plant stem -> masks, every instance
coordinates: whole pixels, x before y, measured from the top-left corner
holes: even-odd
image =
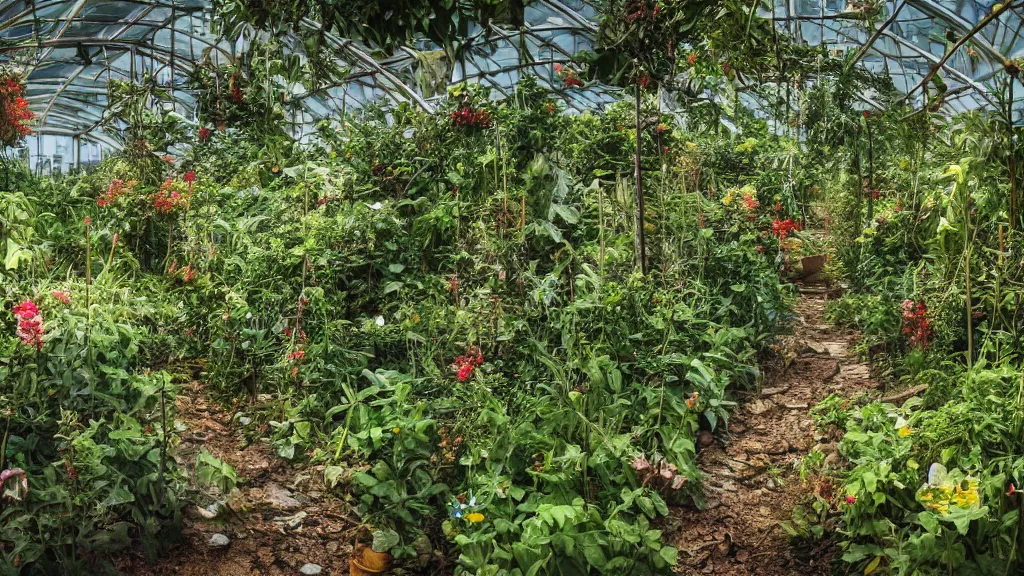
[[[642,181],[641,154],[642,150],[641,117],[641,86],[637,85],[635,95],[635,121],[636,137],[635,170],[637,211],[636,237],[640,264],[642,274],[647,275],[648,271],[646,253],[646,243],[644,222],[645,216],[644,199]]]

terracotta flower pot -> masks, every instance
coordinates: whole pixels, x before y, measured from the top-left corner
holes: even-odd
[[[390,553],[373,551],[372,548],[359,544],[356,548],[350,560],[350,576],[370,576],[385,573],[390,566],[391,558]]]

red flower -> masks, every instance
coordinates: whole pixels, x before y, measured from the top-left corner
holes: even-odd
[[[211,136],[212,132],[208,127],[201,127],[198,133],[199,139],[201,142],[205,142],[209,140]]]
[[[800,224],[794,221],[790,218],[783,220],[776,218],[772,224],[772,233],[782,240],[786,239],[794,230],[800,230],[801,228]]]
[[[574,76],[567,75],[563,80],[564,88],[583,87],[583,83],[578,77]]]
[[[853,505],[856,501],[856,497],[852,495],[850,495],[846,497],[846,503],[849,505]]]
[[[922,300],[915,304],[912,300],[908,299],[902,304],[903,316],[903,323],[902,333],[909,336],[909,342],[912,347],[927,348],[929,344],[929,339],[931,335],[930,322],[927,318],[928,310],[927,306]]]
[[[1008,489],[1006,493],[1007,496],[1010,496],[1016,493],[1017,491],[1015,487],[1014,483],[1009,483]]]
[[[287,355],[287,359],[296,362],[303,360],[305,356],[305,352],[301,347],[292,352]]]
[[[863,117],[864,119],[868,119],[872,116],[871,115],[870,111],[863,111]]]
[[[688,57],[687,60],[689,65],[691,66],[695,65],[697,59],[697,55],[695,52],[691,52]]]
[[[43,320],[39,313],[37,305],[30,300],[26,300],[12,309],[13,315],[19,320],[16,334],[22,341],[26,345],[34,346],[38,349],[42,349],[44,332],[43,325]]]
[[[459,381],[465,381],[469,379],[473,376],[475,369],[483,363],[484,359],[478,347],[471,347],[465,355],[457,357],[452,365],[452,369],[456,370],[456,376]]]
[[[13,307],[12,312],[14,316],[20,319],[32,318],[39,315],[39,310],[36,304],[30,300],[26,300],[19,304]]]
[[[652,81],[652,77],[648,74],[645,73],[637,76],[636,82],[639,87],[645,90],[648,88]]]
[[[450,118],[456,126],[483,128],[489,128],[492,124],[490,116],[486,110],[474,109],[467,107],[463,107],[450,114]]]
[[[16,76],[9,74],[0,86],[0,146],[16,146],[26,135],[33,133],[28,123],[34,120],[35,116],[29,106],[28,102],[24,97],[24,87]]]
[[[240,87],[237,83],[233,83],[232,88],[231,94],[231,98],[234,104],[239,105],[244,104],[244,96],[242,91]]]
[[[54,298],[62,303],[66,305],[70,305],[71,303],[70,297],[64,292],[59,290],[55,290],[51,292],[51,293]]]
[[[113,179],[108,187],[106,193],[97,200],[98,207],[105,207],[112,206],[119,197],[131,192],[136,183],[135,181],[125,182],[119,179]]]
[[[196,175],[194,171],[189,171],[185,174],[184,179],[184,181],[189,184],[191,184],[195,181],[196,177]]]
[[[744,205],[745,210],[752,211],[760,205],[758,201],[750,192],[745,192],[742,201]]]

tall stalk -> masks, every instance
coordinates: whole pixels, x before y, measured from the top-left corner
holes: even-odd
[[[874,178],[873,153],[873,140],[869,121],[866,121],[867,132],[868,156],[868,194],[867,219],[869,226],[873,216],[873,205],[875,185]]]
[[[642,274],[647,275],[648,271],[646,252],[646,243],[644,222],[645,218],[645,212],[642,179],[641,154],[642,150],[641,119],[641,96],[642,88],[638,83],[635,94],[635,118],[636,140],[635,165],[636,194],[637,210],[636,238],[638,253]]]
[[[1012,108],[1014,97],[1014,75],[1010,75],[1008,81],[1008,98],[1006,110],[1006,120],[1008,135],[1007,143],[1008,147],[1008,171],[1010,182],[1009,209],[1011,230],[1017,228],[1018,222],[1017,211],[1018,213],[1017,169],[1015,151],[1015,144],[1013,140],[1013,117]]]
[[[970,270],[971,248],[971,241],[970,237],[971,225],[970,215],[971,209],[971,196],[968,188],[964,185],[964,192],[965,198],[964,202],[965,222],[964,242],[965,268],[967,338],[968,342],[967,366],[969,371],[972,368],[974,351],[973,326],[972,295]]]

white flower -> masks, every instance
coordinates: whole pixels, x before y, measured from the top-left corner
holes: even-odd
[[[385,325],[385,321],[383,317],[384,316],[377,316],[375,320],[375,322],[378,327],[382,327]]]
[[[246,315],[246,319],[249,320],[251,320],[253,316],[251,312],[248,312]]]
[[[381,202],[377,201],[369,207],[374,210],[379,210],[383,207],[382,206]]]

